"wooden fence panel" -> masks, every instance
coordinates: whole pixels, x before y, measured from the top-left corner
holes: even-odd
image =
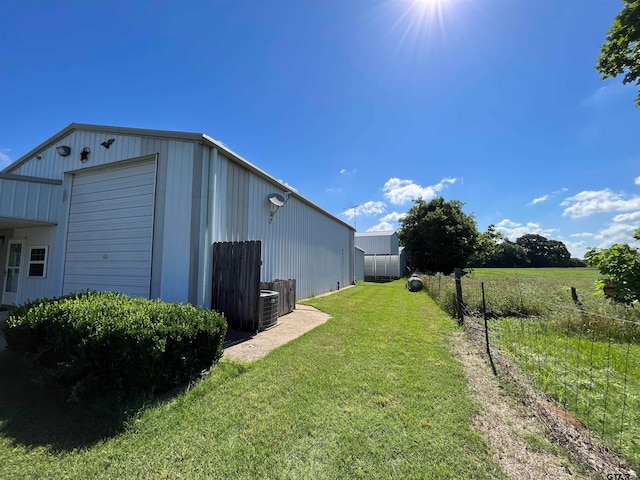
[[[213,246],[212,308],[225,314],[230,328],[254,331],[259,329],[260,298],[261,241],[247,241],[245,242],[215,242]]]
[[[269,290],[278,292],[279,294],[278,317],[282,316],[292,312],[295,308],[296,300],[296,279],[290,279],[288,280],[275,280],[271,282],[263,282],[259,285],[261,290]]]

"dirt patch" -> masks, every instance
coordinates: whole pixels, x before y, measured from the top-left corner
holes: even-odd
[[[276,326],[254,335],[243,332],[231,330],[228,334],[224,356],[238,361],[254,361],[264,356],[272,350],[294,339],[324,323],[331,317],[327,314],[310,306],[297,304],[294,311],[279,318]]]
[[[598,442],[579,421],[538,392],[504,356],[492,352],[500,377],[494,376],[488,362],[482,339],[482,332],[467,328],[467,332],[456,332],[450,346],[461,363],[476,399],[481,404],[480,413],[474,420],[474,426],[490,443],[496,460],[512,479],[567,478],[606,478],[610,474],[620,474],[620,478],[637,479],[636,474],[616,455]],[[505,385],[515,386],[514,392],[507,392]]]

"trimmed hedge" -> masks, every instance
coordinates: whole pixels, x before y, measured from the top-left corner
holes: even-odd
[[[14,308],[9,314],[4,330],[9,350],[37,353],[38,363],[52,368],[55,381],[59,385],[72,387],[72,398],[119,393],[123,395],[161,391],[193,379],[220,360],[227,324],[223,315],[213,311],[205,311],[189,305],[172,304],[130,297],[115,293],[86,292],[27,304]]]

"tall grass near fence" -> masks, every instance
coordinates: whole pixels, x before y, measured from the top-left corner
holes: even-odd
[[[640,467],[640,311],[632,307],[611,304],[605,297],[592,295],[594,284],[588,273],[581,278],[572,277],[570,269],[564,279],[555,271],[546,276],[540,268],[535,276],[523,274],[516,270],[505,269],[501,275],[493,271],[484,278],[481,272],[462,278],[462,286],[466,328],[485,338],[483,317],[486,313],[490,348],[512,359],[537,387],[578,420],[612,449],[620,453],[636,467]],[[425,289],[450,315],[455,316],[455,287],[453,277],[434,277],[425,278]],[[485,309],[482,300],[482,285],[485,291]],[[574,299],[571,293],[571,287],[575,287]]]

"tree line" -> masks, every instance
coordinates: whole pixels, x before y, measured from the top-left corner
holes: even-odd
[[[512,241],[496,230],[494,225],[490,225],[484,234],[478,231],[474,216],[463,212],[463,203],[457,200],[446,201],[443,197],[437,197],[428,202],[418,198],[400,222],[399,238],[406,254],[408,267],[414,271],[452,273],[455,268],[496,267],[573,267],[586,266],[586,262],[577,258],[573,258],[563,242],[547,238],[537,234],[526,234]]]

